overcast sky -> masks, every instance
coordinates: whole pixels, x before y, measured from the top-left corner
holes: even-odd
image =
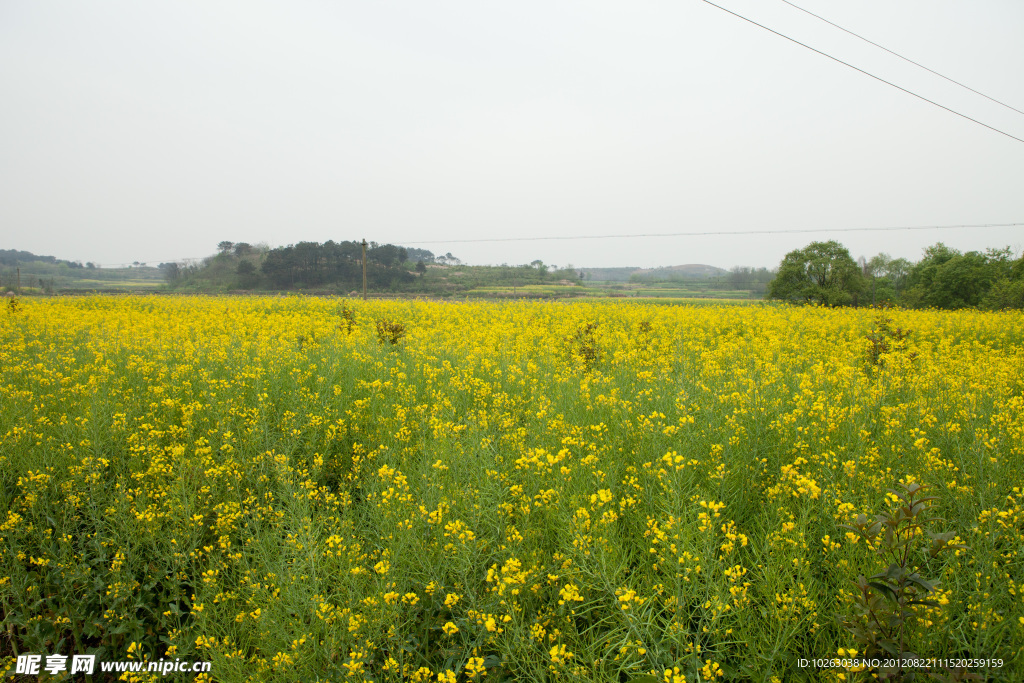
[[[584,266],[653,266],[692,263],[775,267],[785,253],[815,240],[839,239],[855,257],[883,252],[915,260],[937,240],[962,250],[1024,246],[1024,227],[812,234],[724,235],[443,244],[462,239],[1024,223],[1024,144],[897,90],[698,0],[667,2],[305,2],[184,2],[0,0],[0,246],[105,264],[166,261],[212,254],[220,240],[281,244],[364,238],[451,253],[469,263],[548,263]],[[1019,0],[794,0],[797,4],[1007,104],[1024,111],[1024,3]],[[1024,117],[872,47],[778,0],[715,0],[723,6],[993,127],[1024,139]]]

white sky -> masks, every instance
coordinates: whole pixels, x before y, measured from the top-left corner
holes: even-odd
[[[854,257],[884,252],[917,260],[923,248],[940,240],[962,250],[1024,245],[1024,227],[916,231],[413,245],[414,241],[485,238],[1006,223],[1024,222],[1024,145],[897,90],[697,0],[634,2],[293,2],[0,0],[0,246],[101,263],[158,262],[211,254],[220,240],[285,243],[363,238],[451,252],[468,263],[572,263],[578,266],[651,266],[681,264],[775,266],[785,253],[816,239],[839,239]],[[1024,111],[1024,3],[1019,0],[794,0],[796,4]],[[722,5],[962,113],[1024,139],[1024,116],[967,92],[775,0],[721,0]]]

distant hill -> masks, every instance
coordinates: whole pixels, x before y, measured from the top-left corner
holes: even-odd
[[[70,267],[82,267],[82,263],[59,259],[52,256],[37,255],[30,252],[12,249],[0,249],[0,265],[15,266],[22,264],[36,262],[54,264],[64,264]]]
[[[695,279],[706,279],[728,275],[728,270],[704,264],[686,264],[649,269],[635,267],[581,268],[586,280],[597,281],[625,282],[634,281],[671,281]]]
[[[0,249],[0,292],[13,291],[29,294],[45,293],[52,294],[68,290],[119,291],[152,290],[164,284],[164,273],[160,269],[139,264],[133,267],[119,268],[100,268],[94,264],[68,260],[11,249]]]
[[[637,267],[613,267],[611,268],[579,268],[584,274],[584,280],[597,281],[628,282],[631,275],[639,270]]]

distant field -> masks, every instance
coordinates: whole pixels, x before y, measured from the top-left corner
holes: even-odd
[[[525,296],[549,297],[554,296],[603,296],[601,289],[580,286],[551,284],[539,284],[514,287],[510,286],[489,286],[473,288],[463,294],[470,296],[498,296],[502,297]]]
[[[20,265],[20,278],[15,268],[8,266],[0,267],[0,289],[16,290],[20,286],[22,293],[54,293],[63,290],[123,290],[127,289],[150,290],[167,284],[159,268],[147,267],[121,268],[71,268],[64,264],[53,264],[42,262],[31,262]]]
[[[84,278],[68,281],[63,288],[72,289],[96,289],[116,287],[117,288],[153,288],[163,286],[165,282],[158,280],[130,279],[118,280],[101,280]]]
[[[668,284],[658,286],[615,283],[606,287],[603,283],[587,283],[587,286],[559,285],[527,285],[514,288],[510,286],[495,286],[477,287],[464,293],[465,296],[485,298],[489,297],[500,298],[512,297],[545,298],[572,296],[584,297],[635,298],[692,299],[741,300],[751,300],[751,292],[744,290],[718,290],[683,288]]]
[[[745,290],[738,290],[676,289],[663,288],[651,289],[644,288],[635,290],[638,296],[645,297],[709,297],[725,299],[745,299],[750,298],[750,292]]]
[[[664,296],[642,297],[633,297],[628,300],[657,305],[664,305],[679,304],[713,306],[723,305],[732,306],[755,306],[763,304],[763,301],[756,299],[703,296],[686,296],[670,297]]]

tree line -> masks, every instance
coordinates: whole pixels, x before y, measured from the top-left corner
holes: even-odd
[[[72,269],[81,268],[95,269],[98,266],[91,262],[84,264],[80,261],[75,261],[60,259],[47,255],[37,255],[31,252],[12,249],[0,249],[0,265],[16,267],[24,264],[35,263],[42,263],[56,265],[62,265]]]
[[[235,289],[272,289],[285,290],[311,288],[361,289],[363,279],[363,249],[361,241],[329,241],[323,243],[307,241],[276,248],[224,241],[218,244],[218,253],[196,264],[164,263],[159,265],[171,287],[184,289],[213,287]],[[410,256],[407,249],[393,245],[369,242],[366,249],[366,274],[368,286],[374,289],[393,289],[413,280],[416,276],[404,265]],[[432,253],[416,249],[421,260],[417,265],[421,272],[425,268],[424,257],[435,260]]]
[[[843,245],[835,241],[810,243],[807,247],[789,252],[783,259],[774,278],[767,287],[766,298],[797,303],[812,303],[829,306],[888,304],[916,308],[956,309],[973,307],[995,310],[1024,308],[1024,256],[1015,259],[1009,247],[963,253],[940,242],[925,249],[923,258],[915,263],[881,253],[870,259],[862,258],[856,262]]]

